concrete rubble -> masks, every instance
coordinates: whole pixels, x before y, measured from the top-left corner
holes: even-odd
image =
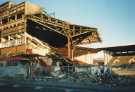
[[[122,86],[134,86],[135,82],[135,78],[133,77],[123,76],[119,76],[113,73],[111,69],[112,69],[111,67],[102,65],[83,65],[75,64],[71,63],[71,61],[56,53],[51,53],[51,54],[44,56],[40,56],[36,55],[32,56],[22,56],[26,58],[27,57],[26,62],[25,60],[23,61],[17,62],[12,65],[7,65],[5,62],[7,61],[4,61],[3,66],[4,67],[0,67],[0,79],[2,80],[7,79],[18,80],[31,80],[40,81],[40,80],[48,82],[51,81],[53,82],[72,83],[90,86],[91,85],[102,85],[111,87]],[[2,66],[2,62],[1,65]]]

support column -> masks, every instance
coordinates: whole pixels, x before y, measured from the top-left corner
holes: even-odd
[[[75,49],[73,45],[72,46],[72,57],[71,58],[73,62],[74,59],[74,53]]]
[[[24,18],[25,21],[24,24],[25,22],[24,27],[24,31],[25,29],[24,36],[24,41],[25,53],[28,53],[26,52],[27,48],[27,32],[26,34],[27,30],[27,20],[28,19]]]
[[[24,43],[26,46],[27,43],[26,32],[24,32]]]
[[[17,13],[15,16],[15,21],[17,21]]]
[[[9,42],[11,38],[9,34],[8,39]]]
[[[75,49],[72,43],[72,39],[68,37],[68,58],[70,58],[73,62],[74,56],[74,51]]]
[[[71,54],[72,46],[71,38],[68,36],[68,57],[71,58]]]

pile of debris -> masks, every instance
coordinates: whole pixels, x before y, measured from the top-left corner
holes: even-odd
[[[113,87],[114,86],[130,86],[135,84],[135,78],[133,77],[125,77],[114,74],[109,66],[101,65],[85,65],[73,64],[70,60],[65,58],[59,54],[55,53],[50,53],[49,55],[43,56],[34,54],[32,55],[23,55],[10,57],[2,59],[1,57],[0,62],[0,77],[1,79],[5,78],[9,79],[13,79],[17,80],[17,78],[21,79],[30,80],[42,80],[51,81],[66,82],[70,82],[80,84],[89,85],[93,84],[100,85],[109,85]]]
[[[1,73],[0,77],[2,78],[6,77],[10,77],[14,78],[19,77],[26,79],[28,78],[29,79],[34,78],[32,79],[40,78],[49,77],[47,76],[56,77],[62,77],[63,74],[65,74],[69,73],[71,69],[70,67],[74,66],[73,65],[72,63],[60,55],[56,53],[51,53],[51,54],[44,56],[39,55],[35,54],[27,55],[26,54],[22,55],[7,57],[2,57],[0,60],[1,61],[0,64],[1,65],[0,68],[0,75]]]

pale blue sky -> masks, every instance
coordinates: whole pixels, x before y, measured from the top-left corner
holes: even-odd
[[[55,12],[55,16],[58,18],[74,23],[82,25],[86,25],[92,27],[97,27],[103,41],[103,43],[107,44],[126,43],[128,44],[133,43],[134,45],[135,41],[135,0],[26,0],[24,1],[29,1],[33,3],[37,4],[45,8],[48,13],[50,13]],[[24,0],[10,0],[12,1],[19,2]],[[0,2],[4,2],[6,0],[0,0]]]

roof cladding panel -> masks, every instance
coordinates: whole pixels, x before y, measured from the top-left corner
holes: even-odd
[[[31,20],[28,20],[27,23],[27,32],[34,37],[35,37],[42,41],[47,43],[51,46],[59,48],[64,47],[65,47],[65,46],[67,43],[67,37],[57,32],[51,28],[43,26],[38,23],[35,22]]]
[[[128,45],[124,46],[118,46],[112,47],[100,48],[100,49],[112,51],[135,51],[135,45]]]

